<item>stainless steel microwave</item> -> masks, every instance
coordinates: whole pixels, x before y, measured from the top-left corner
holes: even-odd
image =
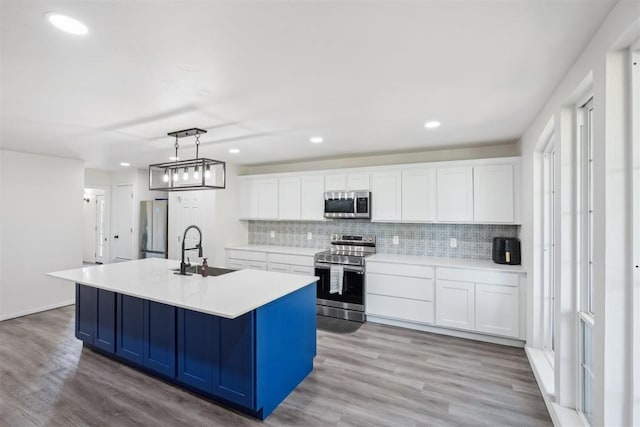
[[[371,193],[368,191],[333,191],[331,192],[325,192],[324,209],[324,217],[329,218],[370,218],[370,206]]]

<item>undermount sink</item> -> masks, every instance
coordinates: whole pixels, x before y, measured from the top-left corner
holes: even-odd
[[[217,276],[233,272],[238,270],[222,268],[212,267],[207,267],[207,271],[209,276]],[[202,270],[202,266],[198,265],[193,265],[186,268],[187,275],[193,274],[200,275]],[[178,274],[181,269],[177,268],[171,270]]]

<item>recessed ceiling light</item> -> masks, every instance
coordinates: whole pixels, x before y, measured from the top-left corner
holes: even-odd
[[[131,166],[130,165],[130,163],[126,162],[122,162],[121,161],[120,166],[127,167]]]
[[[173,156],[169,157],[169,160],[172,161],[178,161],[179,159],[179,158],[175,156]]]
[[[321,137],[317,137],[317,136],[315,137],[311,137],[310,140],[311,143],[321,143],[323,142],[323,138]]]
[[[50,23],[59,29],[68,33],[76,35],[84,35],[88,33],[88,29],[86,25],[79,21],[71,17],[56,13],[50,12],[45,14]]]
[[[240,150],[236,148],[231,148],[230,150],[229,148],[229,153],[236,154],[240,152]]]
[[[438,127],[442,124],[438,121],[430,121],[424,124],[425,128],[429,129],[433,129]]]

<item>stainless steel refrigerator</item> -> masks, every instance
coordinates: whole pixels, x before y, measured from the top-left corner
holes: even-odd
[[[140,258],[168,258],[168,200],[154,200],[152,201],[142,201],[140,208],[140,222],[139,226],[140,234]]]

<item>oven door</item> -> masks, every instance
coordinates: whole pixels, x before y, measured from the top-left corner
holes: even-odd
[[[317,300],[318,304],[334,307],[355,310],[364,311],[364,267],[344,265],[343,284],[342,293],[330,293],[330,270],[331,264],[320,263],[316,263],[315,268],[315,275],[319,277],[317,284]]]

